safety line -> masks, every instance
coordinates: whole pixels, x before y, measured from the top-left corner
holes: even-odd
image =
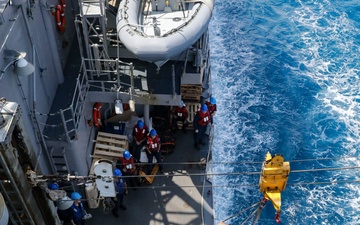
[[[258,202],[249,207],[233,215],[229,217],[224,220],[220,221],[222,222],[226,222],[226,221],[235,217],[252,208],[258,206],[256,205],[260,204],[260,202]]]
[[[241,225],[243,225],[254,215],[257,211],[257,209],[255,210],[245,219]]]
[[[342,157],[337,157],[325,158],[321,158],[305,159],[297,160],[293,160],[287,161],[291,163],[302,162],[312,161],[331,160],[338,160],[336,161],[343,159],[355,159],[360,158],[360,156],[344,156]]]
[[[359,183],[360,181],[360,180],[340,180],[336,181],[331,181],[315,182],[302,182],[290,184],[287,184],[287,186],[294,186],[311,185],[316,185],[333,184],[337,184],[354,183]]]
[[[311,172],[328,171],[342,170],[359,169],[360,167],[360,166],[351,166],[353,167],[348,167],[332,168],[334,167],[330,168],[321,168],[317,169],[303,170],[294,170],[290,172],[292,173],[296,173]]]
[[[286,161],[292,163],[305,162],[314,161],[333,160],[339,161],[342,159],[355,159],[360,158],[360,156],[350,156],[346,157],[342,157],[324,158],[317,158],[309,159],[293,160]],[[260,161],[250,162],[246,161],[243,161],[239,162],[213,162],[211,163],[215,165],[218,164],[224,165],[227,164],[236,164],[234,165],[240,164],[238,165],[245,164],[261,164],[265,161],[259,162]],[[180,162],[176,163],[168,162],[169,163],[163,162],[164,165],[202,165],[205,163],[199,162]],[[152,163],[134,163],[137,165],[147,165]]]
[[[334,184],[355,183],[359,183],[360,181],[360,180],[339,180],[337,181],[310,182],[306,182],[292,183],[288,183],[287,186],[293,186],[314,185]],[[193,188],[191,187],[201,188],[204,186],[202,185],[174,185],[170,186],[155,186],[141,187],[137,187],[141,189],[143,188],[147,189],[164,188]],[[203,187],[217,187],[232,188],[251,187],[258,187],[258,184],[250,184],[246,185],[242,184],[227,184],[225,185],[206,185]]]
[[[197,176],[219,176],[240,175],[258,175],[262,173],[260,172],[233,172],[229,173],[225,172],[219,173],[190,173],[184,172],[183,174],[179,173],[170,173],[151,175],[145,175],[148,177],[175,177],[184,176],[188,177]],[[114,176],[98,176],[94,175],[84,176],[75,176],[69,175],[71,176],[63,175],[40,175],[39,174],[38,179],[69,180],[89,180],[99,178],[105,178],[109,177],[111,178]],[[294,170],[290,172],[292,173],[302,173],[309,172],[330,171],[343,170],[360,169],[360,166],[354,166],[352,167],[330,168],[311,169],[307,170]],[[136,178],[142,178],[145,176],[141,175],[128,175],[127,178],[133,177]]]
[[[257,172],[253,171],[255,172],[232,172],[208,173],[190,173],[180,174],[172,173],[166,174],[146,175],[148,176],[160,177],[179,176],[217,176],[236,175],[257,175],[261,174],[261,172]],[[329,168],[310,169],[308,170],[293,170],[289,173],[296,173],[313,172],[326,171],[345,170],[356,169],[360,169],[360,166],[354,166],[350,167],[343,167],[333,168],[335,167]],[[132,176],[126,176],[129,177],[143,177],[138,175],[134,175]]]
[[[202,187],[209,188],[213,188],[211,187],[220,188],[229,188],[236,189],[244,187],[258,187],[258,184],[228,184],[224,185],[170,185],[166,186],[162,185],[142,186],[128,186],[128,189],[135,188],[140,189],[138,190],[145,189],[161,189],[180,188],[204,188]],[[294,187],[308,185],[318,185],[337,184],[358,183],[360,183],[360,180],[340,180],[336,181],[329,181],[309,182],[288,183],[286,187]],[[64,189],[71,186],[63,186],[65,187],[60,187],[60,189]]]

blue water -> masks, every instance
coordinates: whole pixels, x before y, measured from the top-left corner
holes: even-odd
[[[273,154],[282,154],[287,160],[331,158],[345,156],[359,156],[360,149],[360,0],[338,0],[334,1],[318,0],[306,1],[296,0],[222,0],[216,2],[210,29],[213,92],[217,100],[218,112],[215,118],[215,138],[213,146],[213,161],[218,162],[262,162],[267,151]],[[348,180],[357,180],[360,174],[358,169],[347,170],[295,173],[290,174],[287,189],[282,193],[281,224],[360,224],[360,184]],[[214,203],[216,224],[259,201],[262,196],[257,186],[260,175],[215,176]],[[334,167],[360,166],[359,159],[347,158],[335,160],[314,160],[307,162],[291,163],[292,170]],[[261,164],[246,164],[240,163],[215,166],[215,172],[228,172],[261,171]],[[269,201],[262,213],[258,224],[277,224],[274,219],[275,211]],[[236,225],[241,224],[253,210],[250,210],[225,222]],[[345,180],[349,181],[339,184],[296,185],[302,182],[336,181]]]

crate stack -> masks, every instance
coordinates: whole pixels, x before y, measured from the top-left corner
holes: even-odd
[[[182,84],[181,87],[181,97],[184,102],[200,102],[200,100],[202,93],[202,88],[201,84]]]
[[[90,174],[93,174],[93,167],[95,162],[99,160],[109,160],[115,163],[117,162],[122,155],[124,151],[129,149],[129,143],[127,138],[125,135],[111,134],[113,133],[98,132],[95,145],[94,150],[92,157],[93,157],[93,162],[91,167]]]

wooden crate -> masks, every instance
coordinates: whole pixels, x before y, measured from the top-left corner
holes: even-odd
[[[191,84],[184,84],[182,85],[181,86],[181,94],[182,100],[193,101],[200,101],[200,99],[202,92],[202,87],[201,85]]]
[[[129,144],[126,136],[125,135],[121,135],[102,132],[98,132],[94,149],[93,156],[94,160],[99,159],[108,159],[112,161],[115,161],[119,159],[122,155],[124,151],[129,149]]]

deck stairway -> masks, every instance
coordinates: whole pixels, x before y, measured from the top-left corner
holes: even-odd
[[[67,158],[65,152],[66,151],[65,147],[58,149],[54,147],[51,147],[50,150],[53,168],[56,174],[61,175],[66,175],[71,174],[71,171],[69,170],[69,166]],[[70,187],[63,188],[67,191],[75,191],[75,186],[73,182],[72,181]]]

